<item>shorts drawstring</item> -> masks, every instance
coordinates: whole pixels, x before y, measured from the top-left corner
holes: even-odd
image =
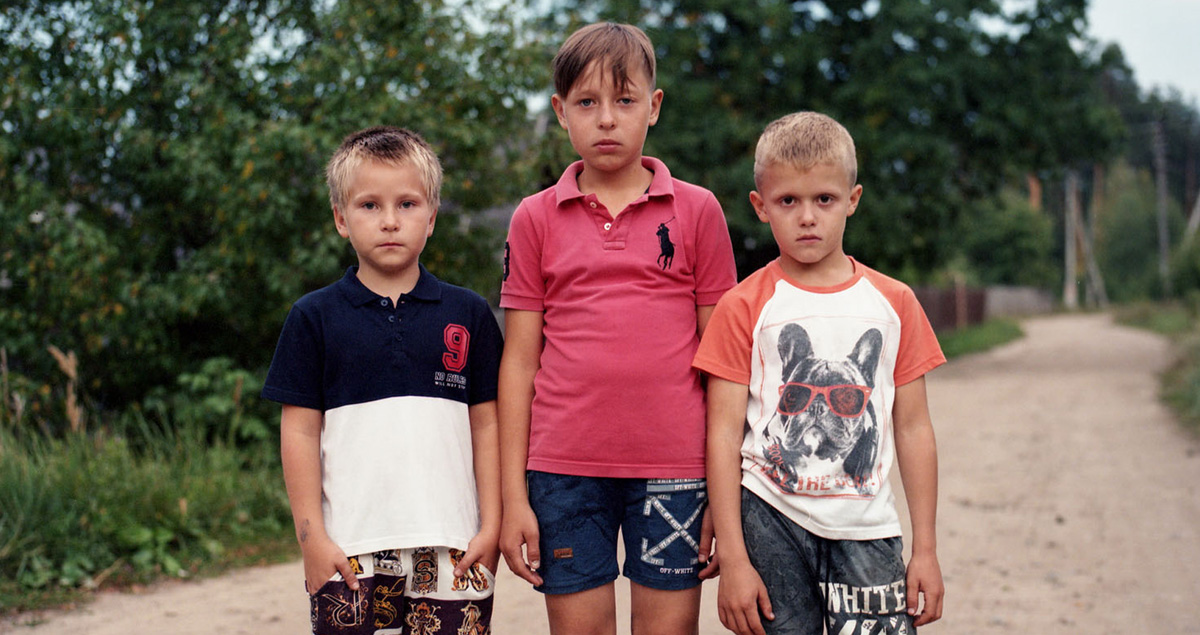
[[[822,602],[820,609],[823,622],[829,626],[829,594],[832,592],[831,587],[833,580],[831,569],[831,558],[832,543],[829,539],[820,538],[818,546],[817,561],[818,574],[822,583],[822,587],[824,591],[821,598]]]

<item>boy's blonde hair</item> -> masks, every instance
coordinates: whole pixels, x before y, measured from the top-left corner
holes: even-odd
[[[653,46],[648,36],[640,29],[632,25],[603,22],[584,26],[570,35],[560,48],[552,63],[555,93],[564,99],[572,87],[593,61],[599,61],[600,70],[606,68],[611,72],[613,85],[622,91],[627,87],[631,69],[640,63],[650,82],[649,90],[653,90],[656,78],[656,64]]]
[[[784,116],[768,124],[759,138],[755,153],[754,176],[757,187],[761,177],[768,166],[783,163],[806,170],[823,163],[842,166],[846,170],[851,187],[857,182],[857,162],[854,142],[848,131],[837,121],[825,115],[809,111],[803,111]]]
[[[425,188],[427,199],[435,210],[439,208],[442,179],[442,168],[435,153],[419,134],[403,128],[388,126],[378,126],[358,131],[347,136],[331,157],[326,167],[326,180],[329,188],[331,205],[342,208],[348,195],[347,189],[353,174],[364,161],[374,160],[395,166],[407,163],[416,169]]]

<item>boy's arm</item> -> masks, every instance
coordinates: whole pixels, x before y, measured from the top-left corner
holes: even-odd
[[[480,529],[468,546],[467,551],[454,570],[455,577],[462,577],[477,560],[495,574],[499,557],[498,545],[501,521],[501,503],[498,429],[496,401],[493,400],[469,406],[469,416],[472,436],[473,466],[479,503]]]
[[[941,618],[944,595],[944,585],[936,553],[936,517],[938,474],[936,443],[927,400],[924,376],[897,388],[893,412],[893,422],[897,459],[904,488],[912,527],[912,554],[907,571],[907,600],[908,612],[916,617],[915,625],[919,627]],[[920,606],[917,601],[924,595],[924,605]]]
[[[340,572],[352,589],[358,589],[358,580],[341,548],[328,537],[323,520],[322,499],[322,471],[320,459],[320,441],[323,413],[318,410],[284,404],[281,416],[281,458],[284,478],[297,536],[303,555],[306,584],[309,594],[316,593],[336,572]]]
[[[718,595],[719,616],[724,626],[740,635],[764,635],[759,611],[769,619],[774,618],[767,591],[759,575],[750,562],[743,537],[741,513],[741,446],[743,441],[748,397],[748,386],[709,375],[707,391],[707,489],[720,551],[721,572]]]
[[[701,564],[705,565],[698,575],[700,579],[708,579],[719,575],[719,563],[716,550],[714,546],[714,533],[711,508],[706,506],[703,515],[701,529],[701,539],[699,545],[699,560]],[[697,338],[701,339],[715,308],[715,305],[699,305],[697,309]],[[707,374],[700,373],[702,386],[707,386]]]
[[[715,305],[705,305],[701,306],[697,306],[697,333],[698,337],[702,337],[709,321],[715,309]]]
[[[534,378],[538,370],[543,342],[543,313],[539,311],[505,310],[505,343],[500,368],[498,406],[499,428],[500,474],[502,493],[503,520],[500,537],[500,546],[509,567],[515,574],[535,585],[540,585],[543,581],[536,571],[540,564],[539,533],[536,517],[529,503],[526,476]]]

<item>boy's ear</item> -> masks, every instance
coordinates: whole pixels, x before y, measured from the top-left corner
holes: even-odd
[[[437,213],[437,209],[434,209],[430,216],[429,222],[426,233],[426,238],[431,237],[434,230]]]
[[[856,184],[851,191],[849,202],[849,209],[846,217],[852,216],[855,212],[860,201],[863,190],[862,184]]]
[[[335,225],[340,236],[348,239],[349,235],[348,227],[343,213],[336,204],[331,205],[334,219]]]
[[[656,89],[651,96],[651,109],[649,121],[649,126],[654,126],[656,123],[660,113],[660,110],[664,94],[661,89]]]
[[[756,215],[760,221],[765,223],[769,222],[768,218],[765,212],[765,202],[761,196],[757,191],[751,191],[749,194],[749,199],[755,211]]]
[[[564,101],[556,94],[551,95],[551,104],[560,125],[564,129],[568,129],[564,109]]]

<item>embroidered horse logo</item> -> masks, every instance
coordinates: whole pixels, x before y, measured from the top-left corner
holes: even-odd
[[[656,234],[658,236],[660,248],[660,254],[656,261],[664,271],[670,268],[675,254],[675,247],[670,238],[669,229],[666,224],[675,219],[673,218],[659,225]]]

